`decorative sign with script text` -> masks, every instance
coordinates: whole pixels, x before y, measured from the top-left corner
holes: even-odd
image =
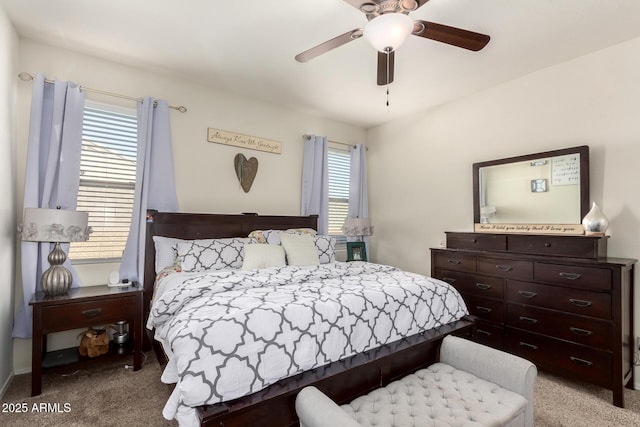
[[[490,224],[476,223],[474,228],[475,232],[496,233],[513,233],[536,234],[553,234],[576,235],[580,235],[584,234],[584,227],[580,224],[496,224]]]
[[[270,140],[263,138],[246,135],[213,128],[208,128],[208,133],[207,138],[208,142],[212,142],[244,148],[261,151],[277,154],[281,154],[281,143],[278,141]]]

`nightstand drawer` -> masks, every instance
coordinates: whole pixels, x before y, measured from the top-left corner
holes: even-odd
[[[97,301],[91,301],[57,305],[42,307],[42,313],[43,333],[47,333],[71,329],[107,324],[120,320],[125,320],[135,316],[135,298],[131,297],[123,297],[119,298],[102,299]]]

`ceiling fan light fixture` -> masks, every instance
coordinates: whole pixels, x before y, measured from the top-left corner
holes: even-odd
[[[408,15],[401,13],[385,13],[375,18],[368,22],[364,29],[364,36],[377,51],[384,52],[393,51],[400,47],[412,31],[414,25],[413,21]]]

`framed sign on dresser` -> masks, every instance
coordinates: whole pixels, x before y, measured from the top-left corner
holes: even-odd
[[[623,388],[633,384],[634,333],[633,328],[633,283],[635,259],[606,258],[607,237],[568,235],[495,234],[447,232],[446,248],[431,249],[431,276],[450,283],[461,292],[470,313],[480,318],[473,340],[521,356],[535,363],[539,369],[572,379],[592,383],[612,390],[614,406],[624,407]]]

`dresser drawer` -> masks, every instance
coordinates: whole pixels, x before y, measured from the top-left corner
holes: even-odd
[[[436,270],[435,277],[448,283],[455,287],[461,293],[500,299],[504,298],[504,279],[496,277],[482,276],[454,271],[442,270]]]
[[[542,282],[553,283],[585,289],[601,290],[608,291],[612,289],[612,274],[610,269],[569,265],[540,263],[537,261],[534,265],[534,280]]]
[[[593,259],[598,257],[598,245],[600,238],[595,238],[579,236],[555,236],[533,235],[510,235],[507,238],[509,252],[555,256],[561,256]]]
[[[505,350],[531,361],[539,368],[563,375],[588,381],[599,386],[610,387],[612,382],[612,364],[611,353],[577,345],[538,335],[517,331],[506,327],[505,334]]]
[[[604,319],[611,319],[611,295],[609,294],[541,284],[528,282],[524,282],[513,280],[507,280],[506,289],[506,293],[508,302],[535,306]]]
[[[494,258],[489,258],[479,257],[477,260],[477,269],[478,273],[501,277],[527,280],[531,280],[533,277],[533,263],[528,261]]]
[[[504,346],[503,331],[503,327],[480,320],[477,320],[476,325],[476,330],[473,336],[473,340],[481,344],[494,348],[503,350]]]
[[[505,251],[507,247],[506,235],[500,235],[477,233],[446,233],[447,244],[447,248],[457,249],[474,250]]]
[[[435,267],[440,269],[461,271],[472,272],[476,272],[476,256],[459,254],[453,251],[449,251],[447,252],[439,252],[435,254]]]
[[[135,298],[131,297],[104,299],[96,301],[81,302],[69,304],[55,305],[47,306],[42,308],[42,313],[43,333],[46,333],[71,329],[109,324],[121,320],[133,319],[135,312]]]
[[[598,320],[527,306],[512,304],[507,304],[507,315],[506,322],[507,326],[554,337],[593,347],[610,350],[612,349],[612,326],[610,322],[602,320]]]
[[[501,325],[504,323],[504,306],[503,301],[490,299],[467,294],[463,294],[463,299],[470,313],[480,318],[481,319]]]

